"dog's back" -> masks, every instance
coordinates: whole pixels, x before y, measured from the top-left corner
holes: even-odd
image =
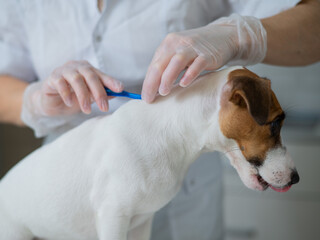
[[[6,175],[0,182],[0,211],[4,212],[0,217],[0,231],[0,239],[31,239],[34,235],[47,238],[54,235],[58,239],[97,239],[96,218],[96,210],[94,205],[98,205],[101,198],[105,198],[105,189],[118,188],[113,193],[121,192],[125,194],[129,205],[138,212],[154,212],[167,203],[178,190],[184,174],[175,174],[182,171],[179,164],[175,165],[169,162],[165,157],[167,153],[164,144],[171,144],[166,134],[174,129],[154,128],[155,124],[169,127],[172,123],[161,123],[156,114],[161,114],[142,101],[131,101],[110,116],[98,117],[87,121],[78,127],[68,132],[53,142],[40,148],[23,159],[12,169]],[[133,226],[144,220],[143,216],[134,218]],[[150,121],[142,122],[141,118],[150,119]],[[137,200],[132,202],[133,194]],[[150,140],[150,135],[157,137]],[[112,184],[109,184],[109,179],[113,179]],[[159,192],[157,196],[150,193]],[[61,233],[61,237],[56,234]],[[161,103],[157,105],[166,105]]]

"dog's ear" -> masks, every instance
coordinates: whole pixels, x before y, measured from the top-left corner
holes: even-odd
[[[261,78],[246,69],[241,70],[235,70],[238,72],[235,74],[230,74],[228,83],[231,84],[231,95],[229,99],[231,102],[239,107],[248,109],[248,111],[256,122],[260,125],[264,125],[267,121],[269,113],[270,101],[271,101],[270,86],[271,85],[270,80]],[[249,72],[251,74],[245,74]]]

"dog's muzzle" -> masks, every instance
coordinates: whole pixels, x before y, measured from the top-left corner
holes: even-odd
[[[291,181],[287,184],[281,187],[276,187],[270,184],[268,184],[268,188],[269,187],[275,191],[280,192],[286,192],[290,189],[293,184],[297,184],[300,180],[299,174],[298,173],[296,169],[294,169],[291,174]],[[265,182],[263,179],[262,180]]]

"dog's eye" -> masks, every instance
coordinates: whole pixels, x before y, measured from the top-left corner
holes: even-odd
[[[282,121],[285,119],[286,115],[283,111],[281,114],[277,116],[275,120],[274,120],[270,123],[270,127],[271,137],[278,137],[280,134],[281,127],[282,125]]]
[[[270,127],[271,137],[278,136],[280,133],[281,126],[281,122],[282,120],[278,118],[277,119],[270,123]]]

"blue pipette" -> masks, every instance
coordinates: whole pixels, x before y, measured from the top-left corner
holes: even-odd
[[[132,93],[125,91],[120,92],[118,93],[113,91],[106,87],[105,88],[105,89],[107,93],[108,96],[126,97],[134,99],[141,99],[141,95],[139,94]]]

